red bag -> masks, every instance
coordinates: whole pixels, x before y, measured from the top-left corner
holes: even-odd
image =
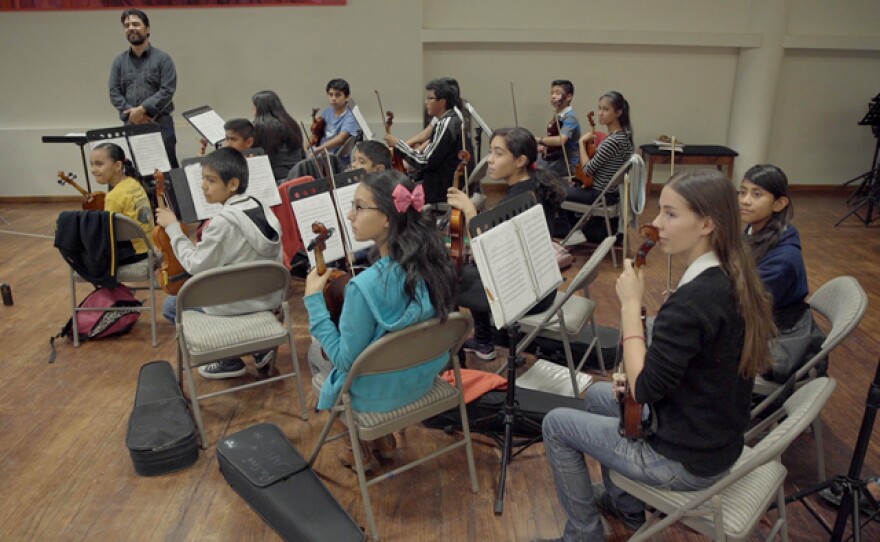
[[[124,334],[130,331],[140,316],[140,311],[134,310],[115,311],[85,311],[76,313],[79,341],[108,337]],[[116,287],[99,287],[91,293],[80,303],[79,308],[112,308],[139,307],[143,304],[135,298],[131,289],[123,284]],[[54,345],[55,338],[62,337],[73,338],[73,322],[70,318],[58,335],[49,339],[53,350],[50,359],[50,363],[54,361],[55,356]]]

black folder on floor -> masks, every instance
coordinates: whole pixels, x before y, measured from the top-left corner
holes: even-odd
[[[365,540],[365,534],[343,508],[309,467],[307,462],[276,425],[265,423],[255,425],[237,433],[222,438],[217,444],[216,453],[222,474],[237,493],[285,540],[308,542],[329,541],[340,542]]]

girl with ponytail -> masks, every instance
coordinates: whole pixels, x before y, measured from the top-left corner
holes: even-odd
[[[90,156],[91,172],[97,183],[109,186],[105,199],[104,210],[124,214],[139,224],[149,239],[154,226],[153,213],[146,192],[141,184],[141,180],[132,162],[126,157],[122,148],[112,143],[101,143],[93,149]],[[148,247],[144,241],[139,239],[132,242],[126,241],[117,244],[117,260],[120,265],[132,263],[146,258]]]
[[[534,136],[523,127],[497,129],[490,138],[490,152],[488,160],[488,175],[493,179],[502,180],[507,184],[508,192],[502,202],[529,191],[534,193],[538,202],[543,207],[549,230],[553,233],[555,220],[565,196],[565,191],[561,179],[551,170],[537,167],[538,146]],[[479,359],[490,360],[497,357],[492,339],[490,312],[488,301],[477,270],[473,265],[467,265],[462,272],[459,305],[469,308],[474,319],[474,337],[464,343],[464,349],[475,354]],[[468,221],[477,215],[476,208],[464,192],[451,188],[447,192],[447,200],[450,206],[462,210]],[[541,312],[549,308],[555,297],[555,291],[535,306],[529,313]]]
[[[315,267],[306,278],[304,302],[309,315],[310,333],[322,346],[334,368],[326,375],[318,400],[317,409],[329,409],[334,405],[355,360],[369,345],[386,334],[435,317],[446,318],[455,308],[455,273],[446,248],[433,221],[422,212],[425,204],[424,189],[399,172],[391,170],[372,173],[359,184],[348,217],[357,241],[372,240],[375,244],[373,265],[353,278],[346,287],[343,306],[338,326],[332,321],[322,293],[331,273],[319,275]],[[449,360],[446,354],[433,360],[401,371],[363,377],[354,381],[350,389],[353,409],[364,412],[388,412],[417,400],[430,391],[435,378]],[[390,434],[375,443],[384,457],[389,457],[395,447],[394,437]],[[365,470],[372,468],[372,455],[364,442]],[[346,466],[351,466],[353,459],[351,450],[339,460]]]
[[[746,172],[739,191],[739,203],[742,220],[745,225],[744,237],[757,263],[758,272],[773,301],[775,321],[781,330],[791,327],[809,308],[805,301],[808,291],[808,284],[798,230],[790,221],[793,215],[793,205],[789,196],[787,177],[781,169],[773,165],[766,164],[753,166]]]

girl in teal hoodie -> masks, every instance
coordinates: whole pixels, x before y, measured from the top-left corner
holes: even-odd
[[[331,320],[322,293],[330,273],[319,275],[314,268],[306,279],[304,303],[309,314],[310,332],[320,343],[333,365],[333,369],[325,379],[318,401],[318,409],[332,408],[356,358],[368,346],[386,334],[438,316],[444,319],[454,308],[455,275],[448,252],[433,222],[421,212],[424,205],[424,191],[404,175],[394,171],[384,171],[369,175],[358,186],[348,218],[357,241],[375,241],[374,257],[378,258],[372,266],[355,277],[348,283],[338,327]],[[431,361],[399,372],[361,377],[350,388],[353,409],[366,412],[388,412],[419,399],[431,389],[434,379],[448,361],[448,354]]]

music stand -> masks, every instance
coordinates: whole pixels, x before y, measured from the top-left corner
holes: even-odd
[[[71,133],[61,136],[42,136],[42,143],[73,143],[77,145],[80,150],[87,192],[91,192],[88,163],[87,162],[84,148],[88,141],[84,133]]]
[[[875,208],[880,209],[880,163],[878,163],[878,154],[880,154],[880,92],[869,105],[869,109],[864,118],[857,124],[872,127],[872,132],[877,140],[873,157],[871,169],[867,172],[843,183],[843,187],[857,181],[861,181],[859,186],[847,200],[848,204],[854,197],[863,196],[855,202],[854,207],[834,225],[838,226],[853,214],[866,226],[872,223],[879,218],[874,216]],[[859,212],[863,207],[867,207],[865,215],[861,216]]]
[[[502,447],[499,482],[494,509],[496,515],[502,515],[507,466],[511,460],[533,444],[542,440],[541,425],[519,414],[515,396],[516,370],[518,364],[517,347],[520,334],[518,320],[540,301],[540,297],[519,314],[508,319],[505,327],[508,335],[507,386],[505,403],[501,412],[492,417],[502,417],[504,428],[503,438],[496,434],[489,435]],[[537,204],[534,193],[527,192],[505,202],[490,211],[483,212],[469,222],[469,229],[472,240],[494,227],[524,212]],[[514,427],[517,423],[525,424],[536,430],[537,436],[527,439],[515,445],[513,441]],[[475,426],[486,419],[472,421]],[[516,451],[512,451],[515,446],[520,448]]]
[[[482,134],[486,132],[487,136],[492,134],[492,130],[477,112],[470,102],[465,101],[464,106],[469,115],[475,120],[477,124],[474,128],[475,134],[475,139],[476,161],[479,162],[481,158],[481,154]]]
[[[878,361],[876,372],[866,398],[866,405],[849,469],[846,475],[840,475],[807,489],[798,492],[786,498],[785,503],[800,501],[830,535],[831,542],[841,542],[847,524],[851,519],[852,531],[851,537],[856,542],[861,541],[861,528],[865,525],[860,522],[860,500],[864,498],[874,511],[868,518],[867,522],[880,515],[880,508],[866,488],[868,482],[860,478],[867,450],[869,445],[878,408],[880,404],[880,361]],[[807,505],[806,497],[820,492],[829,488],[833,493],[841,496],[840,506],[832,530],[823,518]]]

